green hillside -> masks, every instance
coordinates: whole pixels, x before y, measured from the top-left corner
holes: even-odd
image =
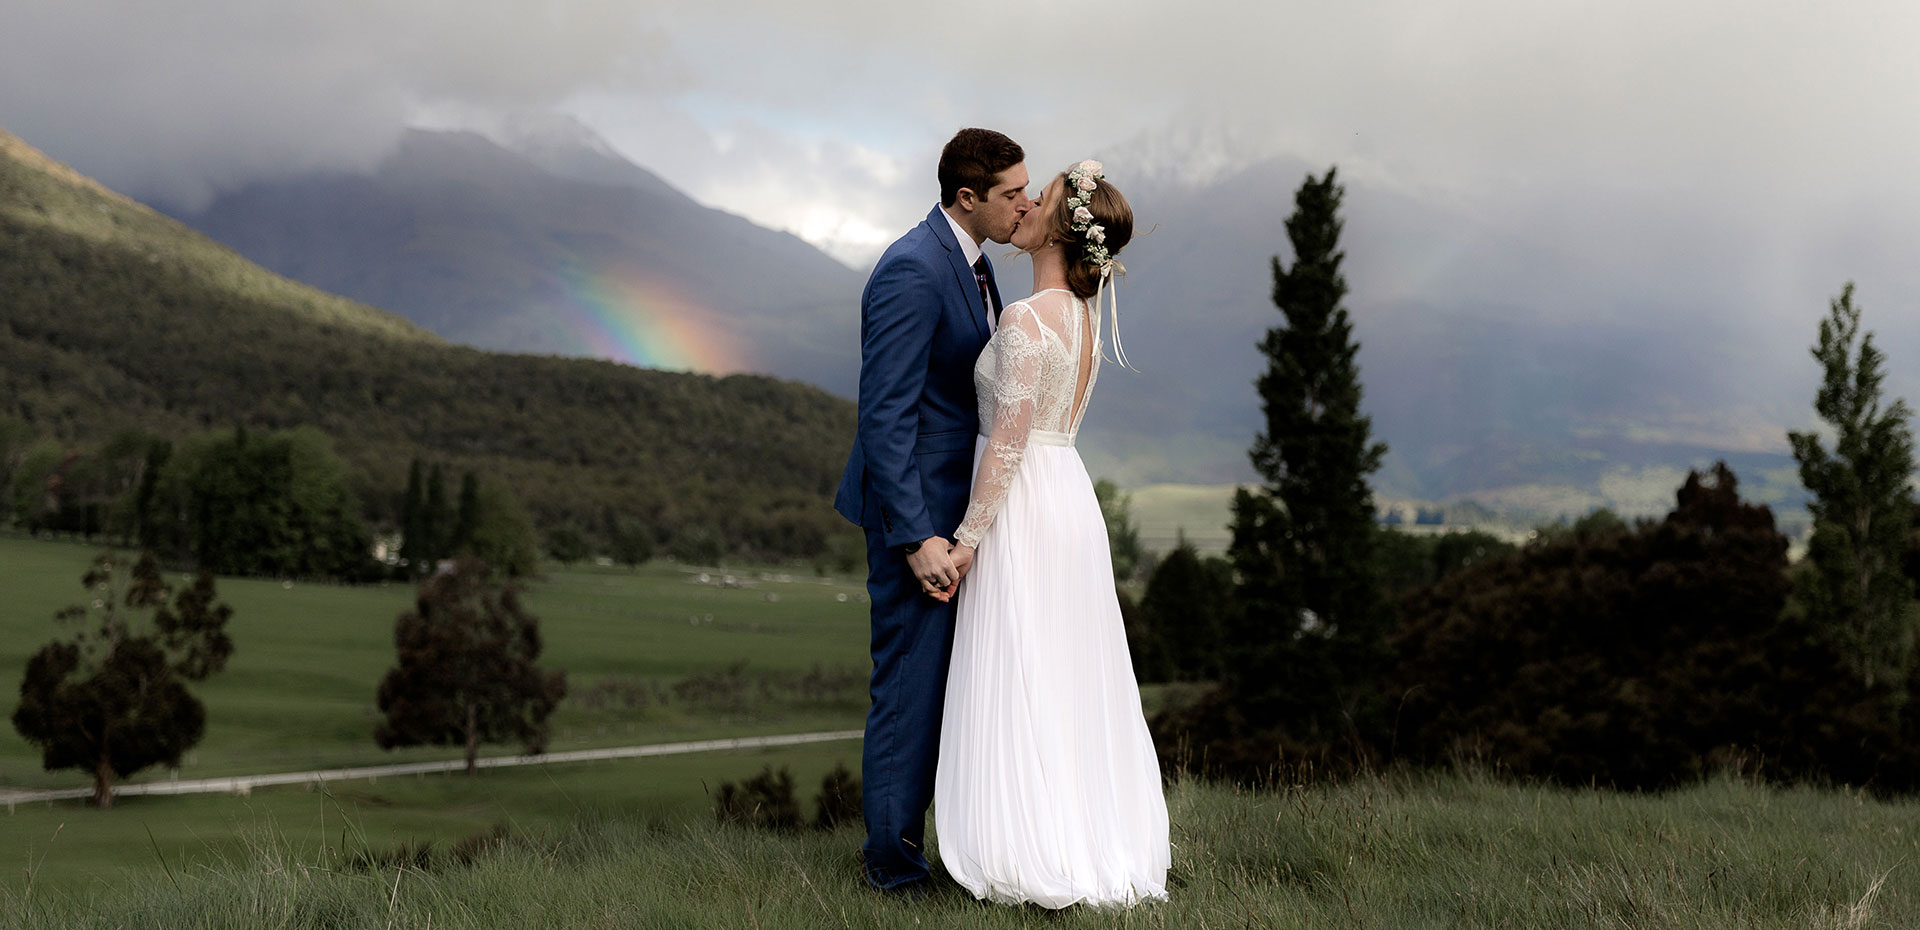
[[[639,369],[607,362],[493,353],[452,346],[395,316],[274,276],[216,243],[53,162],[9,134],[0,131],[0,415],[23,419],[41,433],[74,443],[96,442],[125,427],[175,436],[230,423],[269,429],[311,424],[335,437],[376,517],[404,484],[407,464],[415,456],[503,477],[544,523],[597,521],[610,512],[640,518],[665,539],[696,525],[718,532],[731,548],[766,555],[808,555],[846,528],[827,504],[853,430],[853,405],[811,387],[758,376],[711,377]]]

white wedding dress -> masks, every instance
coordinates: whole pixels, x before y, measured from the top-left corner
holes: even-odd
[[[1156,755],[1144,718],[1114,587],[1106,529],[1089,476],[1072,444],[1099,368],[1098,325],[1085,302],[1064,290],[1049,290],[1008,306],[975,371],[982,428],[991,432],[977,440],[973,497],[955,540],[977,546],[975,561],[960,587],[936,778],[934,809],[939,858],[953,878],[979,898],[1060,908],[1074,904],[1127,905],[1163,898],[1170,859],[1169,824]]]

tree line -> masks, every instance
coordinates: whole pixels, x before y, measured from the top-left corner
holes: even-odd
[[[0,525],[15,525],[33,534],[59,534],[151,551],[164,563],[231,575],[311,578],[355,582],[391,577],[418,579],[454,556],[473,556],[511,577],[532,574],[539,565],[540,540],[527,509],[505,483],[467,471],[462,474],[457,502],[446,500],[443,466],[412,462],[407,489],[379,494],[371,506],[359,496],[348,465],[325,435],[310,427],[264,432],[238,427],[195,434],[176,442],[135,429],[122,430],[100,444],[75,446],[37,435],[22,421],[0,419]],[[400,541],[388,554],[374,540],[390,536]],[[398,523],[379,523],[379,514],[398,510]],[[643,562],[645,550],[624,550]]]
[[[1863,328],[1850,284],[1831,302],[1812,352],[1824,375],[1813,406],[1826,429],[1789,435],[1815,520],[1806,556],[1795,563],[1768,507],[1741,498],[1737,476],[1723,464],[1690,473],[1665,518],[1628,521],[1602,510],[1517,547],[1482,533],[1418,538],[1377,525],[1368,479],[1385,454],[1364,413],[1339,245],[1341,188],[1332,170],[1303,182],[1286,225],[1293,261],[1273,260],[1273,300],[1283,317],[1259,346],[1270,364],[1258,383],[1266,425],[1249,452],[1262,481],[1236,494],[1228,556],[1204,558],[1184,544],[1158,563],[1128,624],[1140,680],[1208,682],[1201,696],[1152,720],[1166,765],[1252,782],[1389,765],[1478,764],[1509,775],[1630,788],[1669,787],[1726,768],[1786,781],[1825,780],[1899,791],[1920,785],[1920,608],[1914,601],[1920,534],[1912,488],[1913,444],[1905,402],[1882,397],[1885,359]]]

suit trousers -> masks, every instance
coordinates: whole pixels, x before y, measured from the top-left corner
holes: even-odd
[[[949,662],[953,648],[956,603],[941,603],[923,594],[899,549],[885,546],[881,532],[867,531],[873,670],[870,685],[870,705],[863,750],[862,794],[868,837],[863,849],[866,878],[877,887],[888,888],[927,878],[929,871],[924,849],[926,815],[932,799]]]

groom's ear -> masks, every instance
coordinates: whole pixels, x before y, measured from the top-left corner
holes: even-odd
[[[955,207],[963,211],[970,212],[976,207],[979,199],[977,194],[970,188],[962,187],[957,190],[954,203]]]

